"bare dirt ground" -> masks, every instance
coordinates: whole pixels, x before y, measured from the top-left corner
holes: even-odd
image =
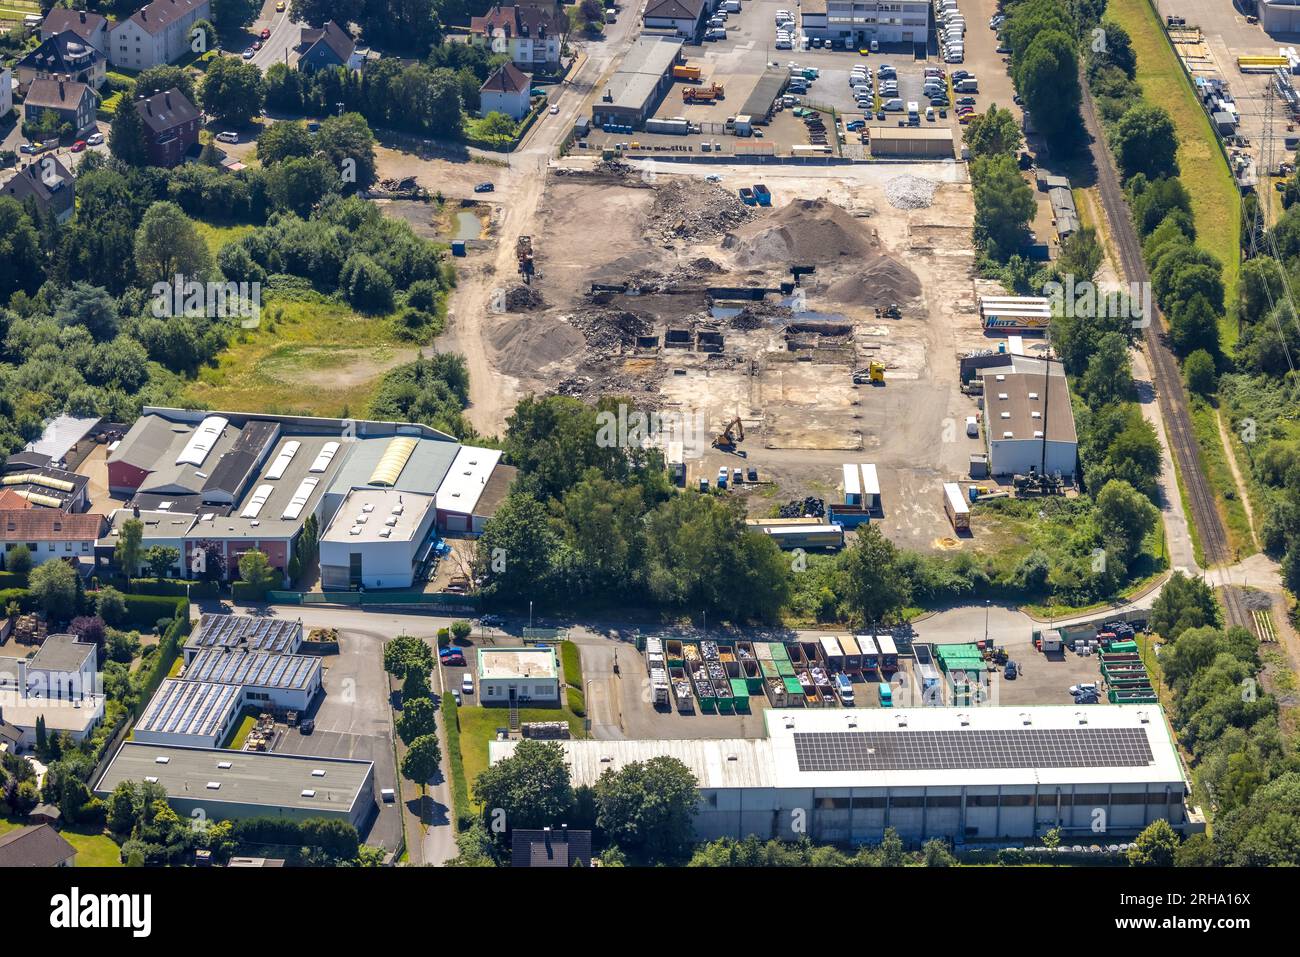
[[[471,354],[497,387],[495,398],[470,410],[476,428],[495,431],[520,394],[558,392],[586,398],[621,394],[695,426],[697,457],[688,460],[688,482],[714,478],[720,466],[756,466],[760,482],[739,489],[752,515],[768,515],[782,502],[810,495],[835,499],[844,461],[876,462],[881,472],[885,532],[913,548],[935,548],[950,532],[941,507],[941,484],[963,476],[978,441],[966,438],[962,422],[976,407],[959,389],[957,354],[990,347],[978,324],[969,223],[973,214],[970,190],[954,167],[933,165],[764,172],[775,196],[770,210],[741,205],[731,180],[754,171],[724,168],[722,184],[658,165],[647,170],[589,164],[519,182],[494,234],[497,246],[461,259],[462,280],[454,303],[459,322],[439,346]],[[891,206],[887,184],[899,176],[929,177],[934,183],[929,205],[902,209]],[[512,236],[521,231],[533,236],[537,267],[533,283],[525,287],[517,275]],[[710,438],[739,416],[747,436],[732,454],[710,448]],[[867,385],[859,374],[874,360],[887,366],[885,385]],[[790,266],[814,266],[795,289]],[[902,319],[882,318],[876,310],[897,303]],[[754,287],[770,291],[760,299],[744,298]]]

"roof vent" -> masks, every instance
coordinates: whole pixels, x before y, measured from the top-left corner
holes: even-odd
[[[158,756],[154,759],[156,764],[168,764],[170,761],[170,757],[166,756]]]
[[[735,753],[731,753],[727,755],[727,761],[732,762],[738,761],[738,755],[734,754]]]
[[[1150,717],[1149,712],[1145,710],[1142,710],[1136,713],[1141,724],[1150,724]]]
[[[317,792],[313,789],[303,789],[301,792],[301,796],[305,798],[314,798]]]
[[[784,725],[785,729],[789,730],[793,730],[795,726],[794,720],[792,716],[786,716],[784,719]]]
[[[970,715],[967,713],[959,713],[958,717],[959,721],[962,726],[969,726],[970,722]]]
[[[1002,419],[1010,419],[1012,414],[1008,411],[1003,411],[1000,415]]]
[[[1027,726],[1032,724],[1032,720],[1030,712],[1021,712],[1020,717],[1022,724]]]
[[[1004,431],[1002,438],[1006,439],[1012,439],[1014,436],[1014,432],[1010,431]]]
[[[1007,400],[1009,397],[1007,393],[999,393],[997,397],[1001,400]]]
[[[601,763],[612,763],[613,759],[612,755],[602,755],[599,759]]]
[[[326,771],[323,769],[313,769],[311,773],[313,777],[323,777],[326,775]]]
[[[230,769],[232,766],[232,762],[228,761],[219,761],[217,765],[218,769]]]
[[[898,713],[896,717],[898,727],[907,727],[908,723],[907,715],[903,713]]]
[[[206,788],[210,790],[218,790],[221,786],[221,782],[217,781],[210,781],[206,783]]]
[[[1075,712],[1075,715],[1080,725],[1086,725],[1088,722],[1087,714],[1083,711]]]
[[[1028,399],[1032,400],[1036,400],[1039,398],[1039,394],[1036,392],[1028,392]]]
[[[159,780],[157,776],[147,776],[143,779],[149,783],[158,783]]]

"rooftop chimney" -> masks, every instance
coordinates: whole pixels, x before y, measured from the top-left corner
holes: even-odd
[[[87,17],[85,11],[80,11],[79,15],[79,19],[82,24],[86,23]]]

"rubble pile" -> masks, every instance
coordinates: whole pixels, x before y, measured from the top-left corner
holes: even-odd
[[[920,177],[904,174],[892,178],[885,183],[884,192],[891,206],[898,209],[907,210],[927,208],[931,205],[936,186],[934,182]]]
[[[522,285],[516,285],[505,292],[504,306],[508,312],[523,312],[541,309],[546,307],[546,303],[542,295],[530,286]]]
[[[637,337],[648,334],[652,328],[650,322],[631,312],[613,309],[592,309],[571,314],[567,319],[583,336],[590,349],[598,353],[619,352],[623,347],[633,345]]]
[[[736,194],[714,183],[675,179],[657,185],[655,201],[649,215],[651,228],[663,241],[711,239],[747,222],[755,216],[754,209],[743,204]],[[717,265],[708,260],[709,265],[701,271],[719,272]]]
[[[825,513],[824,501],[818,498],[810,496],[802,500],[795,500],[781,506],[778,518],[801,518],[805,517],[818,518],[824,517]]]
[[[793,201],[770,216],[728,234],[722,244],[723,248],[733,250],[737,266],[746,267],[796,263],[827,265],[842,257],[852,260],[861,260],[873,252],[873,242],[859,219],[843,208],[823,199]]]

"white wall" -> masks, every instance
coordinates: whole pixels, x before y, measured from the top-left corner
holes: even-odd
[[[1010,440],[990,439],[990,469],[993,475],[1001,476],[1028,472],[1031,465],[1037,470],[1043,461],[1043,444],[1041,440],[1029,439],[1014,439]],[[1076,468],[1077,446],[1074,442],[1049,441],[1047,443],[1046,467],[1049,474],[1058,471],[1065,477],[1073,476]]]

